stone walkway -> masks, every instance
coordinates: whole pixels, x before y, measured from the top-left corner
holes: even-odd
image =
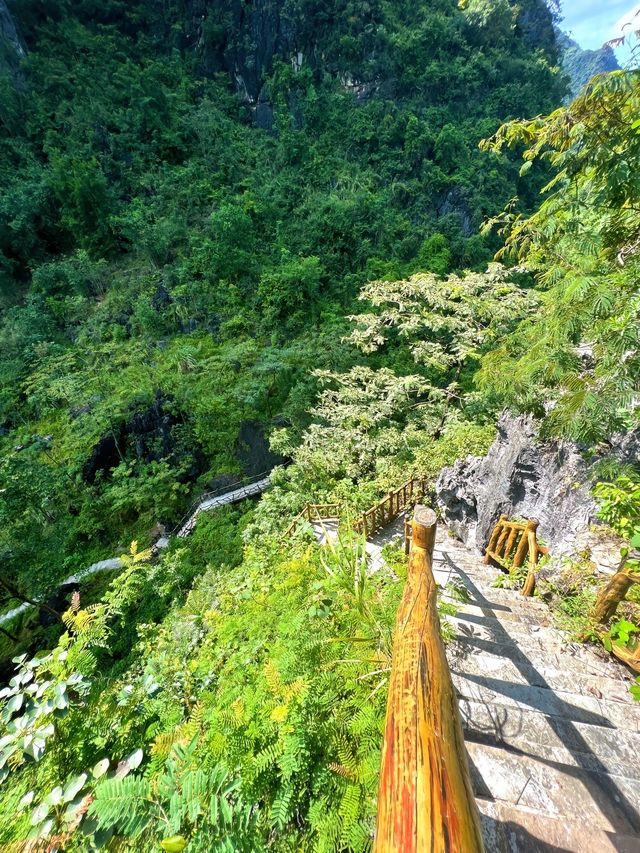
[[[385,564],[382,555],[382,547],[387,544],[404,544],[404,514],[382,531],[366,541],[366,551],[368,558],[368,573],[372,574],[380,570]],[[317,521],[312,524],[317,541],[321,544],[325,544],[327,540],[336,541],[338,537],[338,520],[329,520]]]
[[[226,505],[233,504],[243,500],[247,498],[259,495],[267,488],[270,483],[270,477],[268,476],[262,479],[217,496],[210,497],[203,500],[198,505],[193,513],[187,520],[176,534],[178,538],[186,538],[193,530],[197,522],[198,515],[203,512]],[[156,548],[161,547],[157,541]]]
[[[268,476],[257,481],[239,487],[224,494],[206,497],[200,501],[176,534],[178,538],[185,538],[191,534],[197,522],[197,518],[200,513],[222,506],[236,503],[247,498],[261,494],[268,486],[271,478]],[[60,587],[80,582],[97,573],[105,571],[114,571],[123,567],[123,563],[119,557],[98,561],[61,582]],[[34,605],[23,603],[0,616],[0,625],[11,622],[15,617],[30,609]],[[156,553],[168,547],[170,540],[169,536],[162,536],[151,546]]]
[[[535,599],[525,599],[518,591],[502,590],[492,585],[503,572],[487,565],[439,527],[434,558],[434,574],[446,601],[456,604],[457,615],[450,618],[457,635],[447,652],[458,697],[476,797],[482,819],[487,853],[640,853],[640,706],[628,692],[633,678],[615,661],[589,647],[570,642],[553,624],[550,609]],[[367,544],[371,572],[383,567],[381,548],[387,542],[404,539],[403,516]],[[318,542],[337,539],[336,522],[314,523]]]
[[[549,608],[534,599],[524,599],[519,592],[497,589],[492,585],[502,572],[484,564],[481,559],[439,530],[434,560],[434,573],[441,588],[452,584],[465,589],[469,600],[462,604],[448,592],[444,597],[459,607],[454,622],[458,638],[447,650],[453,677],[458,694],[477,800],[483,820],[487,853],[614,853],[640,852],[640,706],[627,691],[632,680],[623,666],[590,648],[571,642],[553,625]]]

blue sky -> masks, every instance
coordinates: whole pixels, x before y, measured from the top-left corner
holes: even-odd
[[[640,10],[640,2],[636,0],[562,0],[564,22],[561,26],[584,48],[598,48],[606,41],[622,33],[622,23],[633,18],[633,13]],[[640,15],[635,21],[634,29],[640,29]]]

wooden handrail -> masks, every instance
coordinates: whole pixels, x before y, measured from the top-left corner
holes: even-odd
[[[307,503],[285,531],[285,537],[292,535],[296,530],[299,523],[304,520],[309,522],[316,521],[321,521],[324,519],[335,519],[339,517],[340,504],[336,503],[315,504],[311,503]],[[325,514],[333,510],[336,510],[335,514]]]
[[[406,585],[397,616],[382,757],[374,853],[481,853],[483,849],[480,820],[472,789],[458,705],[440,632],[435,581],[432,566],[436,527],[435,512],[417,505],[412,526],[412,544]]]
[[[392,491],[372,507],[362,513],[353,526],[354,531],[358,533],[364,533],[367,538],[374,535],[399,516],[402,511],[412,503],[424,497],[427,487],[427,480],[423,478],[412,477],[400,487]]]
[[[496,524],[485,552],[484,560],[486,564],[494,562],[508,571],[522,567],[527,556],[529,557],[528,574],[522,589],[522,594],[528,597],[532,596],[535,589],[536,569],[540,556],[545,556],[549,553],[548,549],[537,542],[537,529],[540,523],[534,518],[525,523],[509,521],[507,515],[502,515]]]
[[[400,515],[402,511],[414,502],[424,497],[427,487],[427,479],[413,477],[397,489],[389,492],[390,493],[368,509],[362,512],[353,525],[353,530],[357,533],[364,533],[366,539],[373,536]],[[307,503],[302,510],[293,520],[284,533],[285,538],[292,535],[296,530],[299,523],[303,520],[309,521],[338,518],[341,505],[337,503],[319,504]],[[336,510],[335,514],[326,515],[328,511]]]

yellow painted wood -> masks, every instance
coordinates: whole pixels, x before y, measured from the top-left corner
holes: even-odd
[[[457,700],[441,639],[436,603],[436,585],[432,570],[432,560],[436,527],[435,513],[424,507],[416,507],[407,582],[397,616],[382,757],[374,853],[481,853],[483,847],[479,817],[471,785]]]

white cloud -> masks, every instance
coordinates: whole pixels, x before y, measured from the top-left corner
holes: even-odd
[[[634,32],[640,28],[640,3],[638,3],[629,10],[616,22],[611,31],[611,37],[614,38],[621,35]]]

